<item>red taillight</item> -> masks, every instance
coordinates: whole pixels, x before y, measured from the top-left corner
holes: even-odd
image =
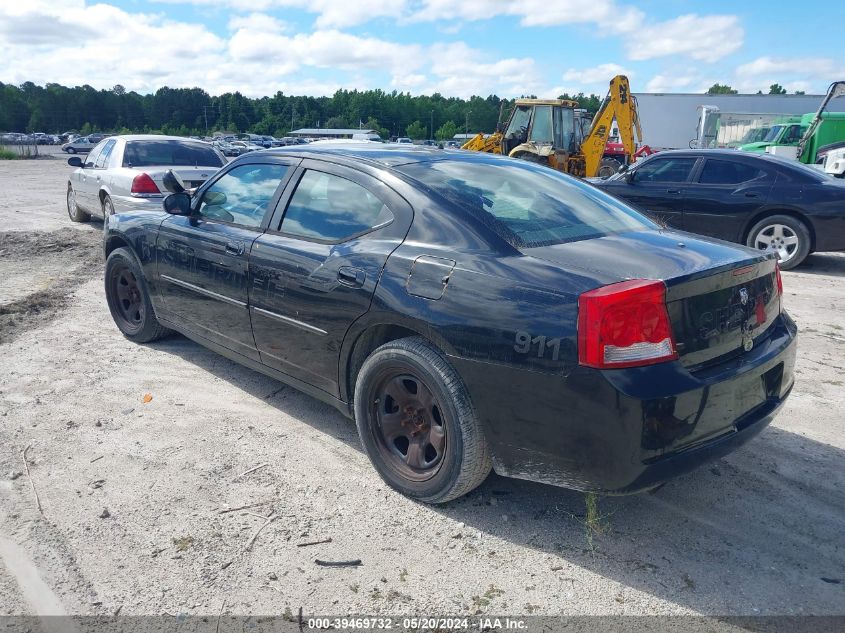
[[[779,314],[782,310],[783,283],[779,264],[779,262],[775,261],[776,265],[775,272],[779,303]]]
[[[583,293],[579,298],[578,331],[579,364],[603,369],[641,366],[678,358],[665,301],[666,287],[662,281],[648,280],[628,280]]]
[[[158,187],[150,176],[146,173],[141,173],[133,178],[130,192],[133,194],[159,194],[161,193]]]

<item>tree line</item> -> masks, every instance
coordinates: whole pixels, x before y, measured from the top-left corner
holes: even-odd
[[[376,90],[339,90],[329,97],[292,96],[278,92],[272,96],[251,99],[237,92],[213,96],[201,88],[161,88],[150,94],[139,94],[116,84],[112,89],[96,89],[88,85],[68,87],[53,82],[41,87],[29,81],[17,86],[0,82],[0,132],[15,131],[57,133],[67,132],[158,133],[185,135],[209,135],[217,131],[283,136],[298,128],[361,128],[378,130],[382,137],[409,136],[416,139],[425,138],[450,139],[457,133],[493,132],[502,111],[506,117],[513,102],[494,95],[464,99],[437,94],[414,96],[407,93]],[[582,94],[559,96],[575,100],[592,114],[598,111],[602,97]]]

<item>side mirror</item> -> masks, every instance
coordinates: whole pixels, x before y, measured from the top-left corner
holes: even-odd
[[[629,170],[624,173],[624,178],[627,183],[630,184],[634,181],[636,172],[632,170]]]
[[[163,207],[166,212],[175,215],[189,216],[191,213],[191,198],[187,193],[181,192],[175,192],[167,196],[163,201]]]
[[[185,192],[186,188],[183,180],[169,168],[163,176],[163,183],[165,188],[172,193],[177,194]]]
[[[75,156],[68,158],[67,163],[69,166],[76,167],[80,168],[83,167],[83,163],[80,157],[76,156]]]

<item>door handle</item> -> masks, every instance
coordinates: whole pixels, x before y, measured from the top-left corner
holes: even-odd
[[[230,242],[232,241],[226,243],[225,247],[226,253],[239,256],[244,254],[244,244],[241,242]]]
[[[344,285],[351,287],[363,287],[366,278],[366,275],[364,271],[356,268],[348,267],[342,267],[338,270],[337,277],[339,282]]]
[[[758,197],[758,194],[756,193],[751,192],[747,192],[743,195],[746,197],[750,198],[754,198]]]
[[[680,190],[670,189],[669,188],[666,192],[669,194],[680,194],[681,192]]]

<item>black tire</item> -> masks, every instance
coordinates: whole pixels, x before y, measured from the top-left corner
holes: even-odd
[[[76,201],[76,195],[71,184],[69,182],[66,197],[67,209],[69,217],[73,222],[88,222],[91,218],[90,214],[82,210],[78,205]]]
[[[780,266],[782,270],[789,270],[801,264],[810,252],[811,248],[811,238],[809,230],[803,222],[792,216],[778,214],[765,217],[751,227],[746,242],[748,246],[757,249],[777,253],[780,260]]]
[[[462,381],[443,355],[422,338],[413,337],[390,342],[378,348],[364,362],[357,376],[354,398],[355,420],[364,449],[379,474],[388,485],[407,496],[428,503],[444,503],[466,494],[482,483],[491,471],[491,460],[488,445]],[[387,421],[393,417],[393,427],[399,435],[389,440],[385,435]],[[419,468],[412,466],[412,444],[415,449],[413,455],[423,461]],[[392,396],[396,389],[405,391],[397,397]],[[407,397],[405,406],[400,408],[398,403]]]
[[[101,210],[103,215],[104,223],[110,215],[115,215],[115,209],[112,201],[109,195],[105,194],[102,199],[101,204]]]
[[[601,178],[607,178],[617,173],[622,166],[622,163],[617,159],[610,157],[605,157],[601,160],[597,176]]]
[[[137,343],[147,343],[163,337],[171,333],[169,329],[161,325],[157,320],[142,270],[133,253],[127,248],[118,248],[111,252],[106,260],[105,271],[105,292],[110,312],[116,324],[125,337]]]

